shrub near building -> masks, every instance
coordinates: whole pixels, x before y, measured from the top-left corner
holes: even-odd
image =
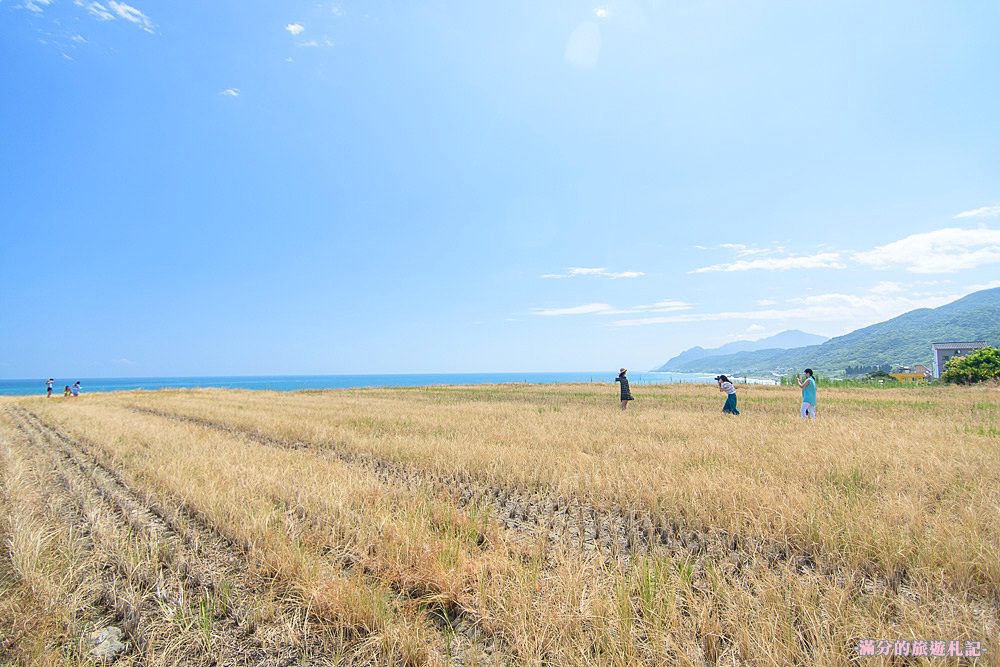
[[[948,361],[941,379],[947,382],[961,384],[973,384],[987,381],[1000,380],[1000,349],[993,347],[986,347],[966,356],[954,357]]]

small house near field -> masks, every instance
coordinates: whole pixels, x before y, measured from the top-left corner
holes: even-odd
[[[932,349],[934,357],[934,378],[940,378],[948,360],[957,356],[965,356],[979,349],[986,347],[986,341],[969,341],[963,342],[951,341],[949,342],[938,342],[932,343]]]
[[[890,376],[902,383],[926,382],[928,378],[924,373],[908,372],[898,372],[890,373]]]
[[[929,378],[931,374],[931,370],[922,364],[916,364],[910,368],[910,372],[915,373],[920,373]]]

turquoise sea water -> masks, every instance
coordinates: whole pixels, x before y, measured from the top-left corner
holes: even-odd
[[[470,385],[512,383],[544,384],[551,383],[577,383],[582,382],[613,383],[617,371],[592,372],[562,372],[415,374],[349,375],[160,377],[142,378],[56,378],[53,394],[61,396],[64,386],[80,381],[83,393],[94,392],[210,387],[238,389],[289,391],[309,389],[330,389],[372,387],[409,387],[443,385]],[[628,376],[632,385],[672,383],[713,383],[713,376],[704,374],[645,372]],[[31,379],[0,380],[0,395],[45,395],[45,378]]]

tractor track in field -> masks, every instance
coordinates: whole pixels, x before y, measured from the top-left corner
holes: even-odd
[[[119,564],[110,564],[111,579],[103,590],[102,601],[121,621],[125,632],[143,653],[150,647],[149,627],[166,613],[212,609],[211,627],[205,638],[211,653],[224,656],[221,663],[272,667],[289,665],[302,656],[302,649],[313,655],[320,654],[321,646],[296,646],[270,638],[265,645],[258,630],[266,625],[257,615],[252,601],[258,597],[260,589],[244,560],[233,553],[232,544],[196,517],[179,508],[171,512],[151,498],[132,489],[113,471],[105,467],[80,445],[26,410],[16,409],[12,411],[16,425],[35,448],[47,452],[60,485],[71,497],[78,510],[76,518],[85,531],[90,529],[87,507],[102,506],[135,536],[141,536],[161,558],[155,571],[123,571]],[[135,606],[120,597],[116,579],[125,576],[137,580],[147,593],[141,605]],[[217,664],[207,649],[200,657],[204,664]],[[274,627],[292,620],[279,618],[268,621]]]
[[[602,558],[607,566],[629,568],[635,556],[666,556],[691,563],[698,572],[710,561],[735,580],[749,582],[755,565],[762,563],[773,570],[789,567],[800,577],[819,577],[864,596],[880,593],[889,594],[902,605],[920,601],[905,567],[888,573],[874,565],[850,571],[824,558],[818,547],[799,547],[772,539],[746,536],[688,525],[684,517],[676,518],[615,504],[601,509],[581,498],[557,496],[543,489],[531,490],[490,484],[463,473],[444,474],[351,449],[344,443],[315,443],[290,441],[254,430],[198,417],[129,405],[128,410],[213,430],[275,448],[321,452],[347,464],[363,469],[385,483],[426,490],[452,500],[460,510],[472,507],[487,508],[502,526],[529,542],[543,539],[554,545],[564,545],[588,556]],[[990,596],[967,601],[994,627],[1000,624],[1000,591]]]
[[[590,558],[602,558],[609,567],[630,568],[635,556],[672,557],[692,564],[697,575],[708,562],[720,567],[724,576],[751,586],[755,570],[762,564],[772,570],[791,570],[797,576],[809,578],[818,577],[850,590],[856,595],[891,594],[894,608],[920,602],[922,597],[914,592],[905,569],[888,574],[876,567],[845,569],[823,559],[817,548],[796,548],[779,541],[762,538],[748,539],[719,530],[699,530],[683,520],[620,506],[600,508],[578,498],[562,498],[543,489],[532,490],[494,485],[463,473],[445,474],[363,452],[351,450],[347,443],[290,441],[260,431],[195,416],[129,405],[124,410],[212,430],[268,447],[318,453],[357,468],[390,485],[429,492],[452,501],[460,509],[477,508],[491,513],[516,539],[529,543],[542,540],[574,550]],[[1000,594],[969,600],[986,627],[997,627],[1000,616]],[[476,639],[490,641],[499,647],[506,643],[481,627]],[[956,602],[942,589],[940,601]],[[938,600],[937,592],[923,602]],[[300,514],[303,521],[319,519]],[[297,514],[301,508],[289,507]]]
[[[87,501],[75,490],[71,481],[56,464],[45,446],[39,443],[39,434],[24,421],[23,413],[12,411],[14,426],[25,439],[31,455],[49,454],[47,474],[53,476],[54,486],[44,490],[46,506],[53,507],[52,498],[57,496],[66,510],[59,518],[78,530],[81,537],[89,547],[87,551],[92,555],[94,550],[95,530],[93,517],[88,517]],[[121,586],[119,578],[123,573],[113,562],[100,561],[100,594],[94,605],[104,615],[113,618],[124,630],[127,654],[140,665],[148,664],[147,656],[150,644],[147,625],[131,603],[118,594]]]
[[[249,576],[246,561],[235,554],[248,552],[252,547],[222,533],[205,517],[179,500],[170,510],[150,494],[132,489],[119,472],[105,465],[81,442],[66,434],[28,410],[19,408],[13,413],[58,448],[60,455],[83,475],[93,480],[99,477],[106,482],[106,487],[94,481],[95,491],[113,505],[118,516],[132,525],[136,513],[143,515],[158,529],[166,532],[213,563],[213,567],[199,574],[189,564],[183,576],[199,585],[210,593],[217,589],[219,580],[242,585],[233,597],[253,595],[253,586],[240,581]],[[496,647],[505,645],[505,640],[479,627],[471,611],[454,606],[431,611],[431,617],[437,630],[454,635],[449,641],[454,660],[461,664],[462,655],[473,644],[485,642]],[[261,656],[261,662],[247,661],[245,655],[240,655],[240,664],[255,665],[291,665],[298,656],[280,647],[271,650],[281,655],[276,659],[261,647],[253,647]],[[394,587],[399,595],[419,601],[433,591]],[[335,563],[343,572],[353,572],[359,564],[364,571],[363,563],[334,558],[330,562]],[[290,512],[308,520],[297,508],[289,508]],[[321,655],[320,647],[311,647],[310,655]],[[487,656],[479,661],[488,665],[492,660]],[[244,618],[245,614],[233,613],[231,618]],[[327,663],[309,662],[310,666]],[[247,634],[243,628],[238,633]]]
[[[459,508],[486,507],[503,527],[531,542],[540,539],[574,548],[588,556],[602,558],[608,566],[629,567],[635,555],[667,556],[692,563],[699,570],[707,560],[718,565],[735,580],[746,579],[756,561],[772,569],[790,567],[800,576],[818,576],[864,596],[887,591],[904,603],[918,600],[905,567],[888,573],[874,564],[851,572],[824,558],[818,546],[804,547],[762,537],[751,537],[689,525],[684,517],[677,518],[616,504],[601,509],[581,498],[559,496],[542,489],[534,490],[490,484],[464,473],[445,474],[352,449],[344,443],[290,441],[248,428],[243,428],[205,418],[129,405],[129,411],[188,423],[254,441],[263,446],[325,453],[344,463],[364,469],[386,483],[427,490],[452,500]],[[1000,590],[975,600],[973,605],[996,626],[1000,620]]]
[[[370,454],[351,450],[342,443],[313,443],[289,441],[257,431],[199,417],[128,405],[128,411],[194,425],[250,440],[264,446],[283,449],[321,452],[349,465],[360,467],[383,482],[413,489],[427,489],[439,496],[449,497],[460,508],[486,507],[502,526],[531,540],[545,539],[552,543],[576,548],[586,554],[603,558],[607,564],[629,564],[634,555],[663,555],[700,562],[707,558],[730,563],[736,576],[755,559],[761,559],[773,567],[789,563],[802,572],[839,576],[835,569],[821,565],[815,549],[795,549],[782,542],[760,538],[749,539],[721,530],[709,532],[687,524],[685,519],[617,505],[601,508],[578,498],[558,496],[543,490],[530,490],[489,484],[463,473],[444,474]],[[868,588],[881,586],[896,587],[905,582],[905,573],[880,578],[876,573],[865,573]]]

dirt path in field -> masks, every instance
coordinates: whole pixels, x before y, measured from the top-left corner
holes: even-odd
[[[46,456],[63,490],[77,510],[74,524],[91,534],[95,547],[112,551],[124,547],[135,551],[123,561],[110,560],[102,600],[115,613],[139,657],[168,650],[187,664],[225,664],[285,666],[304,656],[322,655],[323,645],[309,646],[306,638],[292,628],[302,628],[304,618],[291,616],[266,595],[264,587],[229,543],[196,517],[180,508],[168,509],[151,498],[130,488],[117,473],[105,467],[77,444],[23,409],[10,412],[36,454]],[[102,511],[115,518],[117,532],[96,524],[95,514]],[[261,609],[274,614],[270,619],[262,616]]]

